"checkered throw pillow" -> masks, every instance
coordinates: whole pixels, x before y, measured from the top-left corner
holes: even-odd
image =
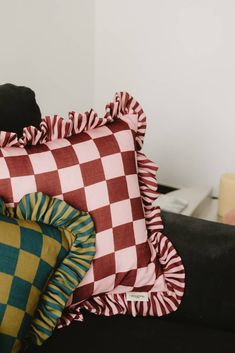
[[[73,319],[82,319],[80,309],[84,307],[95,313],[109,315],[128,312],[134,315],[163,315],[177,309],[184,291],[184,269],[180,258],[169,241],[162,233],[163,227],[159,208],[152,205],[157,196],[156,165],[141,152],[146,126],[146,117],[141,106],[128,93],[120,93],[115,96],[114,101],[107,105],[105,117],[101,120],[93,110],[84,114],[72,112],[67,120],[55,116],[52,118],[46,117],[42,122],[39,130],[32,127],[25,128],[22,139],[17,139],[17,135],[1,132],[0,137],[0,194],[11,205],[16,204],[23,194],[37,190],[64,200],[75,207],[90,212],[94,220],[96,229],[97,251],[91,267],[84,279],[70,299],[68,311],[61,322],[61,325],[69,324]],[[132,299],[126,295],[130,292],[144,292],[145,301]]]
[[[95,252],[95,240],[94,225],[90,216],[85,212],[76,210],[63,201],[51,198],[41,193],[34,193],[23,197],[15,211],[7,209],[2,199],[0,199],[0,349],[1,353],[15,353],[33,343],[40,345],[51,335],[70,295],[82,279],[89,268]]]

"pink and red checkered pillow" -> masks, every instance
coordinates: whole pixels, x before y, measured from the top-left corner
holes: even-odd
[[[25,128],[21,140],[13,133],[0,132],[0,195],[10,206],[15,205],[25,194],[36,191],[40,191],[46,194],[63,199],[74,207],[90,212],[95,222],[97,250],[92,266],[71,299],[60,325],[68,325],[73,319],[82,320],[80,309],[83,307],[95,313],[108,315],[120,313],[126,313],[146,315],[163,315],[177,309],[184,291],[184,270],[181,260],[170,242],[162,233],[163,228],[159,208],[151,206],[157,196],[156,165],[140,152],[143,142],[146,126],[146,117],[140,105],[128,93],[118,93],[113,102],[107,105],[105,117],[101,120],[93,110],[84,114],[70,113],[69,119],[65,120],[56,116],[52,118],[46,117],[42,122],[39,130],[33,127]],[[133,301],[133,296],[128,298],[127,292],[143,292],[144,301],[140,300]]]

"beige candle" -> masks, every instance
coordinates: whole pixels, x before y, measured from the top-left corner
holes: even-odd
[[[235,173],[226,173],[221,176],[220,181],[219,198],[218,209],[218,213],[220,217],[224,217],[227,213],[233,209],[235,209]]]

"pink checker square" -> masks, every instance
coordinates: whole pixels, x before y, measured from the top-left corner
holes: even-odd
[[[58,170],[61,186],[62,193],[70,192],[71,191],[82,188],[83,186],[83,181],[81,173],[80,166],[79,165],[75,165],[66,168],[60,169]]]
[[[95,160],[101,157],[98,150],[96,146],[93,141],[94,140],[88,140],[90,141],[80,142],[82,143],[73,144],[73,147],[76,154],[78,158],[79,162],[79,163],[83,163]]]
[[[91,211],[109,204],[109,200],[108,193],[107,185],[105,181],[97,183],[96,184],[85,187],[85,191],[87,202],[87,206],[89,211]]]
[[[112,291],[114,289],[115,281],[115,274],[108,276],[103,279],[96,281],[95,280],[94,287],[94,291],[93,295],[104,292],[108,291]]]
[[[114,252],[114,241],[112,231],[112,229],[110,229],[96,234],[96,253],[94,258],[96,258],[109,254],[110,252]]]
[[[131,220],[132,222],[132,214],[130,200],[128,199],[129,200],[125,200],[118,202],[116,202],[110,205],[111,209],[112,222],[114,227],[122,224],[129,223]]]
[[[155,268],[155,264],[153,263],[149,263],[147,267],[140,268],[139,267],[137,271],[135,287],[141,287],[147,285],[154,285],[154,283],[156,279]]]
[[[138,178],[137,174],[130,174],[132,175],[127,175],[126,178],[127,185],[129,197],[132,198],[140,197],[140,191]]]
[[[116,251],[115,254],[116,272],[122,272],[137,268],[137,260],[136,247],[134,246],[120,250]]]
[[[102,157],[102,163],[106,180],[107,180],[124,175],[124,171],[122,159],[120,153],[119,153],[111,155]]]
[[[140,220],[136,220],[133,222],[134,232],[135,240],[136,244],[140,244],[146,241],[147,239],[147,232],[145,219],[138,219]]]
[[[70,146],[72,144],[66,139],[55,139],[57,140],[50,141],[45,144],[50,150],[52,150],[64,147]]]
[[[88,284],[94,282],[94,274],[93,263],[91,263],[91,265],[85,276],[81,282],[79,286],[87,285]]]
[[[9,157],[20,156],[27,155],[27,151],[23,148],[10,147],[6,147],[1,150],[2,151],[2,155],[5,157]]]
[[[55,162],[55,160],[51,152],[49,150],[48,152],[44,152],[35,154],[30,154],[29,157],[35,174],[39,174],[41,173],[48,172],[52,171],[57,170],[57,166]]]
[[[2,179],[9,178],[10,176],[10,174],[6,163],[4,158],[2,157],[0,157],[0,179]]]
[[[88,130],[87,133],[90,137],[94,139],[97,138],[107,136],[112,134],[112,133],[108,127],[104,126],[91,130]]]
[[[129,151],[135,151],[135,148],[133,136],[131,131],[129,130],[125,130],[127,131],[122,131],[115,133],[115,137],[118,143],[119,147],[122,152]]]
[[[27,194],[33,192],[37,191],[37,188],[34,176],[33,175],[31,176],[27,176],[15,177],[11,178],[13,197],[13,198],[15,202],[19,202],[22,197]]]

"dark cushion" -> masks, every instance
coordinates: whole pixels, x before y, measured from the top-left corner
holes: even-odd
[[[40,348],[35,347],[26,353],[35,353],[39,352],[44,353],[66,353],[83,351],[87,353],[107,353],[133,352],[138,353],[148,352],[183,353],[206,353],[211,352],[215,353],[228,352],[232,352],[235,345],[235,334],[230,332],[204,327],[197,325],[163,319],[155,317],[132,317],[125,315],[118,315],[110,317],[100,316],[84,312],[85,322],[73,322],[69,327],[55,331],[52,337]]]
[[[18,86],[8,83],[6,84],[0,85],[0,131],[4,131],[15,132],[20,136],[22,135],[23,128],[32,125],[38,127],[41,121],[41,113],[38,105],[35,99],[35,94],[33,90],[27,87],[22,86]]]
[[[186,279],[186,284],[185,293],[181,305],[177,311],[169,315],[169,317],[179,319],[186,319],[215,327],[227,329],[235,331],[235,247],[235,227],[222,224],[179,215],[173,213],[163,212],[163,220],[165,227],[165,234],[172,242],[181,257],[185,267]]]

